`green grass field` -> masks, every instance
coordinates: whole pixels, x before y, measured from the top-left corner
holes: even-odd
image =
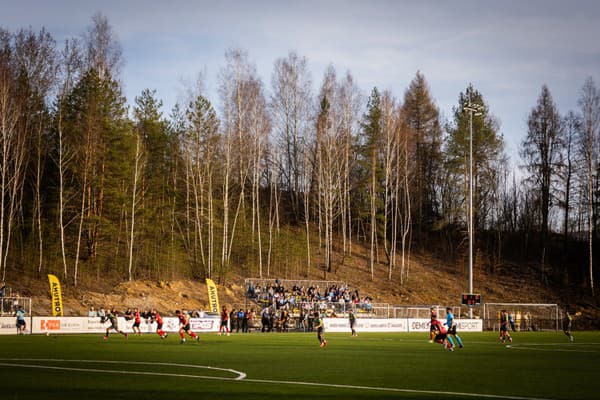
[[[232,399],[301,398],[324,399],[351,399],[415,398],[422,399],[480,398],[597,399],[600,393],[600,332],[575,332],[575,342],[570,343],[562,333],[515,333],[511,348],[499,343],[496,333],[462,334],[465,347],[452,352],[444,351],[440,345],[427,343],[427,334],[361,334],[354,339],[348,334],[326,334],[330,346],[319,348],[315,333],[238,334],[229,337],[212,334],[201,335],[201,343],[190,341],[180,345],[178,335],[172,334],[163,341],[157,335],[131,336],[126,340],[122,335],[113,335],[105,342],[100,335],[26,336],[0,336],[0,364],[2,399]]]

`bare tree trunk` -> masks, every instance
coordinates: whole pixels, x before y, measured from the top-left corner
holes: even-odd
[[[267,277],[270,273],[271,260],[273,243],[273,226],[274,222],[273,209],[274,183],[273,180],[269,186],[269,240],[267,260]],[[259,275],[260,279],[263,276]]]
[[[74,266],[73,277],[73,282],[76,287],[77,285],[78,268],[81,248],[81,243],[83,231],[83,225],[85,218],[86,203],[87,183],[87,159],[85,169],[83,183],[83,189],[81,195],[82,196],[79,217],[79,225],[78,230],[76,250]]]
[[[311,261],[310,234],[310,195],[311,197],[310,189],[311,187],[310,176],[312,176],[312,169],[309,169],[309,155],[306,151],[304,161],[304,205],[304,217],[305,221],[306,243],[306,274],[307,278],[310,275]]]
[[[138,182],[142,174],[143,166],[143,152],[140,134],[137,131],[136,136],[136,149],[134,165],[133,188],[132,192],[131,213],[131,221],[129,247],[128,277],[129,282],[133,278],[132,274],[133,264],[134,234],[135,230],[135,217],[138,199],[137,198]]]
[[[588,210],[588,243],[589,265],[589,269],[590,289],[593,296],[594,294],[593,264],[593,240],[594,226],[593,217],[594,213],[593,190],[593,175],[594,171],[593,166],[594,162],[593,151],[594,150],[590,149],[589,163],[588,168]]]
[[[38,274],[42,271],[44,255],[43,252],[43,237],[42,220],[41,216],[42,212],[41,192],[42,164],[42,131],[43,127],[42,122],[42,117],[39,116],[38,128],[36,138],[36,165],[35,188],[34,210],[38,239]]]
[[[214,223],[215,225],[214,217],[214,206],[212,176],[213,172],[212,168],[208,173],[208,208],[209,206],[208,213],[208,277],[211,277],[212,275],[214,260]]]
[[[61,256],[64,270],[63,274],[65,278],[68,276],[65,242],[65,225],[64,221],[65,205],[64,197],[65,195],[65,184],[64,180],[67,161],[69,157],[65,157],[64,141],[62,121],[62,105],[59,106],[58,123],[58,150],[59,196],[59,224],[60,234]]]
[[[4,65],[0,65],[0,130],[1,150],[0,189],[0,260],[2,271],[2,281],[6,276],[6,271],[7,265],[6,260],[10,242],[8,238],[10,234],[11,226],[10,222],[12,219],[10,215],[11,210],[7,208],[7,204],[12,203],[10,200],[14,195],[11,190],[12,184],[12,180],[18,178],[12,175],[11,167],[13,164],[13,157],[17,155],[18,148],[13,149],[17,133],[17,125],[20,109],[14,102],[12,77],[9,69],[8,60],[0,60]]]

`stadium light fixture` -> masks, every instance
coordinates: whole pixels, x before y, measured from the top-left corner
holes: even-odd
[[[483,114],[484,107],[482,105],[471,103],[470,92],[467,106],[462,107],[464,111],[469,112],[469,190],[468,213],[469,254],[468,276],[468,293],[473,295],[473,243],[474,239],[473,218],[473,115],[478,116]],[[472,306],[469,306],[469,318],[473,318]]]

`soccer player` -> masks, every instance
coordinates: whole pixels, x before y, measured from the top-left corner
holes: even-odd
[[[434,321],[437,321],[437,313],[435,307],[431,307],[430,310],[430,336],[429,343],[433,343],[434,339],[435,335],[436,337],[435,330]]]
[[[25,334],[26,328],[25,312],[23,310],[22,306],[18,306],[18,308],[15,313],[16,317],[16,325],[18,334]]]
[[[220,336],[225,328],[228,337],[230,335],[230,331],[228,323],[229,318],[229,314],[227,309],[224,305],[222,308],[221,315],[221,321],[219,330],[219,334]]]
[[[163,320],[159,313],[154,309],[151,309],[150,314],[151,319],[151,323],[156,322],[157,323],[157,327],[156,332],[161,338],[162,339],[166,338],[168,335],[165,331],[162,330],[163,324]]]
[[[448,335],[452,335],[458,344],[459,348],[463,348],[463,344],[461,339],[459,335],[457,333],[457,325],[454,319],[454,316],[450,307],[447,307],[446,310],[447,314],[446,315],[446,324],[448,331]]]
[[[314,326],[317,330],[317,337],[320,343],[320,347],[326,347],[328,343],[326,339],[324,337],[324,324],[322,318],[321,319],[318,311],[317,311],[315,312],[314,313]]]
[[[454,343],[452,339],[448,334],[447,330],[442,326],[441,322],[436,319],[431,321],[431,330],[435,335],[433,341],[442,344],[444,348],[450,351],[454,351]]]
[[[190,329],[189,317],[185,310],[181,311],[176,309],[176,315],[179,320],[179,334],[181,339],[180,343],[185,343],[186,339],[185,338],[185,332],[192,338],[199,342],[200,338]]]
[[[287,309],[283,309],[282,311],[281,309],[280,324],[280,328],[282,332],[287,332],[288,330],[289,313]]]
[[[507,339],[511,344],[512,342],[512,338],[509,332],[509,320],[508,315],[506,310],[501,310],[500,319],[500,332],[499,339],[503,344]]]
[[[565,317],[563,323],[563,331],[564,333],[569,339],[572,342],[574,339],[571,333],[572,325],[572,321],[573,317],[572,316],[569,312],[570,311],[566,310]]]
[[[245,315],[245,312],[240,308],[236,315],[237,320],[236,329],[236,333],[239,333],[239,331],[241,328],[243,333],[244,332],[243,323]]]
[[[138,308],[134,308],[133,315],[134,322],[132,328],[133,329],[133,333],[138,333],[136,334],[141,335],[140,322],[141,324],[141,316]]]
[[[351,329],[351,336],[353,337],[357,336],[357,334],[355,328],[356,321],[356,317],[353,311],[351,309],[349,312],[349,321]]]
[[[116,308],[111,308],[108,312],[106,316],[106,320],[108,320],[111,324],[110,326],[106,328],[106,333],[104,337],[105,340],[107,340],[109,336],[110,332],[111,329],[123,335],[126,339],[128,338],[128,334],[119,329],[118,324],[118,312],[114,309]]]

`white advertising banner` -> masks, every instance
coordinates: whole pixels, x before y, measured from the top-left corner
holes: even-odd
[[[483,321],[480,319],[456,319],[457,327],[457,332],[483,332]],[[430,319],[408,319],[408,332],[429,332],[430,328]],[[445,320],[441,319],[440,322],[445,323]]]
[[[0,317],[0,335],[13,335],[17,334],[16,323],[16,317]],[[26,318],[27,324],[29,324],[29,320],[30,319]],[[27,328],[29,332],[29,325]]]
[[[479,319],[457,319],[457,332],[483,332],[483,320]]]
[[[430,330],[430,319],[408,319],[408,332],[429,332]]]
[[[407,319],[362,319],[360,318],[356,320],[355,330],[362,332],[407,332]],[[336,318],[324,318],[325,332],[350,332],[351,330],[348,319]]]
[[[110,322],[101,323],[99,317],[32,317],[27,319],[27,331],[36,334],[103,333],[110,326]],[[429,332],[430,319],[381,319],[360,318],[356,319],[356,331],[361,332]],[[190,319],[190,327],[192,331],[199,333],[218,332],[220,321],[219,316],[210,316]],[[326,332],[350,332],[350,326],[348,318],[324,318],[324,324]],[[483,332],[483,321],[479,319],[457,319],[457,332]],[[0,317],[0,335],[16,334],[16,317]],[[177,317],[165,317],[163,321],[163,330],[170,332],[178,332],[179,324]],[[156,323],[150,323],[149,320],[142,319],[140,326],[142,333],[156,333]],[[131,334],[133,321],[119,317],[119,328]]]
[[[407,319],[403,318],[391,319],[383,319],[357,318],[355,327],[358,332],[429,332],[430,326],[430,319]],[[324,324],[326,332],[351,332],[349,319],[336,318],[324,318]],[[457,332],[482,332],[483,328],[482,320],[472,319],[462,319],[457,321]]]
[[[220,325],[220,316],[208,318],[207,317],[201,318],[194,318],[190,319],[190,326],[191,330],[197,333],[208,332],[218,332]]]
[[[104,333],[110,325],[109,321],[101,322],[100,317],[32,317],[31,324],[32,333],[37,334],[43,334],[48,333],[53,334],[76,333]],[[214,317],[196,318],[190,319],[190,326],[192,331],[200,333],[205,332],[217,332],[219,325],[219,316]],[[0,334],[16,334],[15,317],[4,317],[0,319]],[[163,319],[163,330],[167,332],[177,332],[179,329],[179,322],[177,317],[167,317]],[[141,333],[155,333],[157,325],[143,318],[140,324]],[[122,317],[118,317],[118,328],[128,333],[132,333],[133,320],[126,320]]]

